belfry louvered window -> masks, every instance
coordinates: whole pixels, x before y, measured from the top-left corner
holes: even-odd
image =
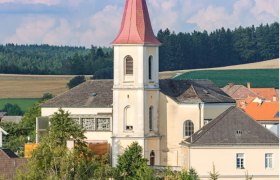
[[[128,75],[133,75],[133,58],[130,56],[126,56],[125,61],[125,74]]]

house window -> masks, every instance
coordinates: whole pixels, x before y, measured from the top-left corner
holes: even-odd
[[[236,156],[236,168],[239,169],[244,169],[244,154],[242,153],[237,153]]]
[[[125,75],[133,75],[133,58],[130,56],[126,56],[125,59]]]
[[[184,122],[184,136],[191,136],[194,132],[194,125],[192,121],[190,120],[188,120]]]
[[[150,131],[154,130],[154,110],[152,109],[155,109],[151,106],[149,109],[149,129]]]
[[[148,69],[149,73],[148,71],[149,80],[152,80],[152,75],[153,61],[153,56],[149,56],[149,63],[148,61],[149,65]]]
[[[108,118],[98,118],[96,119],[97,125],[96,124],[97,129],[95,130],[100,131],[109,131],[110,129],[110,119]]]
[[[87,131],[94,131],[96,129],[96,125],[95,120],[94,118],[83,118],[82,121],[82,127]]]
[[[150,166],[154,166],[155,164],[155,155],[154,151],[151,151],[150,156]]]
[[[266,153],[265,156],[265,168],[268,169],[272,168],[273,156],[273,154],[271,153]]]
[[[130,106],[126,106],[128,107],[125,107],[124,112],[124,130],[127,131],[132,131],[133,129],[133,112],[131,107]]]

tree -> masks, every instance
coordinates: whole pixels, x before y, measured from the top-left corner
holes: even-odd
[[[40,101],[42,101],[42,102],[53,98],[54,97],[53,94],[49,93],[44,93]]]
[[[3,109],[1,110],[8,113],[7,114],[7,115],[12,116],[19,116],[23,115],[23,111],[21,109],[17,104],[12,104],[9,103],[5,104]]]
[[[94,159],[92,152],[89,151],[84,140],[85,139],[84,132],[81,127],[77,124],[69,117],[69,113],[64,111],[60,109],[59,111],[54,114],[50,120],[50,125],[47,133],[42,138],[42,140],[38,148],[33,151],[32,156],[27,165],[26,171],[22,171],[17,174],[18,179],[84,179],[88,179],[93,177],[94,171],[98,165]],[[74,141],[75,145],[73,149],[69,150],[66,146],[66,142],[70,139]]]
[[[76,86],[86,81],[85,76],[76,76],[70,80],[67,85],[69,89],[71,89]]]
[[[218,180],[219,176],[219,173],[216,171],[215,166],[213,163],[212,172],[209,172],[209,176],[210,176],[209,180]]]
[[[153,179],[153,170],[148,167],[147,163],[148,159],[143,158],[142,153],[142,148],[137,142],[133,142],[130,146],[126,148],[123,154],[118,156],[118,163],[116,169],[116,174],[115,179],[120,180],[125,179],[129,180],[130,179],[141,179],[146,180]]]

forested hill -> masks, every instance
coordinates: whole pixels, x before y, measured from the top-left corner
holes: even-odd
[[[279,57],[279,22],[268,25],[261,25],[257,27],[241,27],[231,30],[222,28],[210,33],[205,31],[201,32],[195,31],[191,33],[174,33],[167,29],[159,31],[157,35],[162,44],[160,48],[160,71],[201,68],[225,66],[230,65],[262,61]],[[20,45],[8,44],[6,45],[0,45],[0,73],[21,74],[94,74],[96,78],[112,78],[113,74],[113,52],[112,48],[102,48],[93,46],[89,49],[82,47],[78,47],[39,45]]]
[[[172,70],[217,67],[255,62],[266,60],[274,59],[279,57],[279,23],[274,23],[270,25],[261,25],[258,27],[251,26],[246,28],[240,27],[234,30],[231,30],[222,28],[210,33],[193,31],[193,33],[171,33],[168,29],[164,31],[160,30],[158,33],[158,38],[163,44],[160,49],[160,70],[163,71]]]

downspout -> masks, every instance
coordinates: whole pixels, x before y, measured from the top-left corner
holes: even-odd
[[[199,129],[202,128],[201,123],[202,120],[201,119],[202,115],[201,117],[201,111],[202,113],[201,108],[201,103],[199,103]]]

